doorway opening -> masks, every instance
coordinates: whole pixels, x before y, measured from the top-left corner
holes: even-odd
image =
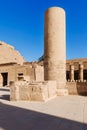
[[[87,72],[86,68],[83,72],[83,76],[84,78],[82,79],[87,80]]]
[[[8,84],[8,73],[1,73],[3,80],[3,81],[2,85],[5,86]]]
[[[66,71],[66,79],[67,81],[70,80],[70,71]]]

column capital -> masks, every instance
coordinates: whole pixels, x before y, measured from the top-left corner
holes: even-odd
[[[70,69],[73,70],[74,70],[74,65],[70,65]]]
[[[82,69],[83,69],[83,64],[79,64],[79,68]]]

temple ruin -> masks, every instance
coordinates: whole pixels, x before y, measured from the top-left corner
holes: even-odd
[[[44,61],[32,62],[26,62],[19,52],[18,51],[14,49],[14,47],[7,44],[3,42],[0,42],[0,86],[6,86],[10,87],[10,100],[14,101],[15,100],[19,100],[40,101],[46,101],[60,95],[64,96],[70,94],[79,94],[86,95],[87,93],[87,59],[82,59],[66,60],[66,36],[65,15],[65,11],[61,8],[57,7],[53,7],[48,9],[45,13],[45,17],[44,22],[45,22],[44,29]],[[4,52],[5,53],[7,54],[5,56]]]

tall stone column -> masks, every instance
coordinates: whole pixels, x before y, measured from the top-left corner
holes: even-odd
[[[74,81],[74,65],[70,65],[70,80],[73,81]]]
[[[45,13],[45,30],[44,43],[45,41],[44,48],[44,79],[47,80],[56,80],[57,82],[57,88],[60,89],[64,89],[66,85],[66,39],[65,22],[65,12],[62,8],[56,7],[51,7],[53,8],[49,8]]]
[[[79,66],[79,79],[82,83],[83,81],[83,65],[81,63]]]
[[[3,78],[1,72],[0,74],[0,87],[4,86],[3,85]]]

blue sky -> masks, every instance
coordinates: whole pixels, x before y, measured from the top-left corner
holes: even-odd
[[[82,58],[87,57],[87,0],[0,0],[0,41],[4,41],[14,46],[24,57],[26,61],[32,61],[36,60],[43,54],[44,46],[44,13],[46,9],[50,7],[57,6],[64,8],[66,12],[66,52],[67,59],[78,58]]]

